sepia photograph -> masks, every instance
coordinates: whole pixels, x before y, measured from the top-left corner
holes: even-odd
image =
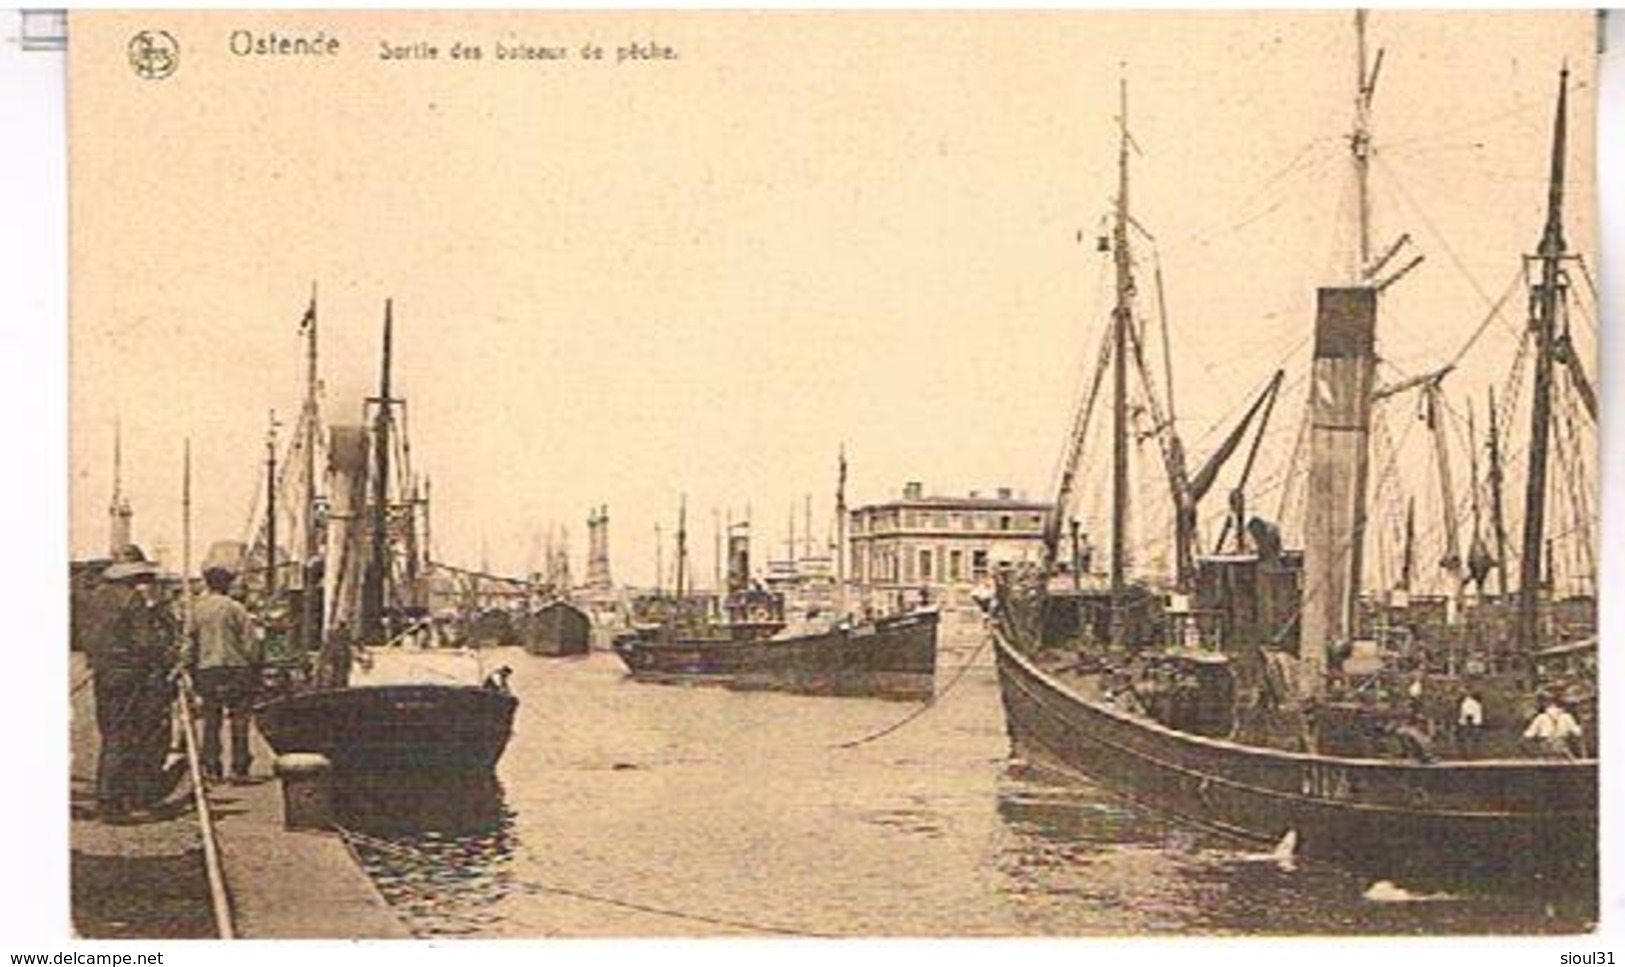
[[[1599,122],[1607,17],[1583,10],[89,11],[15,14],[11,52],[65,75],[66,350],[65,567],[44,641],[62,657],[35,681],[43,737],[66,750],[35,793],[65,825],[62,940],[466,940],[576,938],[1569,938],[1584,953],[1611,917],[1600,844],[1599,598],[1616,561],[1604,554]]]

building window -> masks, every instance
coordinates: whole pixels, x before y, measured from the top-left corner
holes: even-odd
[[[998,529],[1001,531],[1007,531],[1011,530],[1012,520],[1010,514],[1004,514],[999,516]]]
[[[972,578],[979,581],[987,577],[988,571],[988,552],[984,550],[974,550],[972,554]]]
[[[949,552],[948,561],[948,570],[947,579],[952,582],[957,582],[963,579],[963,551],[955,549]]]
[[[914,558],[909,555],[906,552],[901,555],[902,570],[901,579],[905,582],[912,582],[914,579]]]
[[[933,558],[931,550],[927,549],[922,549],[919,553],[919,578],[922,583],[930,583],[933,579]]]
[[[945,516],[940,512],[933,515],[932,526],[937,529],[941,529],[946,526],[945,523]]]

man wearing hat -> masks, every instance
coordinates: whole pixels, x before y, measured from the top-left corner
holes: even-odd
[[[169,743],[171,710],[174,693],[170,675],[175,659],[175,625],[172,614],[156,588],[158,571],[133,544],[120,552],[118,561],[103,572],[103,597],[107,622],[102,632],[87,644],[87,655],[94,677],[94,696],[101,743],[97,771],[97,796],[101,816],[114,820],[157,805],[171,793],[183,774],[182,769],[165,769],[164,762]]]
[[[263,644],[257,636],[248,609],[227,594],[235,576],[227,567],[207,567],[202,574],[208,591],[194,603],[190,662],[202,707],[202,737],[201,766],[207,778],[220,779],[223,773],[221,734],[224,715],[230,715],[231,773],[234,780],[247,779],[251,762],[248,730],[263,661]]]

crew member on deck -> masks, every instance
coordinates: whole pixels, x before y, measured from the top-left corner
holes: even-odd
[[[1530,722],[1523,735],[1525,742],[1531,744],[1535,751],[1547,758],[1571,759],[1580,757],[1582,733],[1579,724],[1554,696],[1542,696],[1536,702],[1543,708]]]
[[[230,570],[210,566],[203,575],[208,591],[195,602],[191,660],[196,688],[202,702],[202,769],[208,778],[218,780],[223,774],[221,734],[224,715],[230,714],[231,774],[234,781],[248,778],[251,761],[248,734],[252,705],[260,685],[261,666],[264,662],[264,644],[256,635],[248,609],[227,594],[234,577]]]
[[[1463,758],[1471,759],[1478,757],[1484,726],[1484,715],[1481,701],[1475,690],[1468,690],[1462,696],[1457,709],[1456,732],[1459,755]]]

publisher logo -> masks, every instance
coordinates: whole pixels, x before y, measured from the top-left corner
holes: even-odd
[[[178,67],[179,53],[178,43],[168,32],[160,30],[143,30],[133,35],[128,46],[128,57],[131,67],[139,77],[151,80],[161,80],[173,74]]]

